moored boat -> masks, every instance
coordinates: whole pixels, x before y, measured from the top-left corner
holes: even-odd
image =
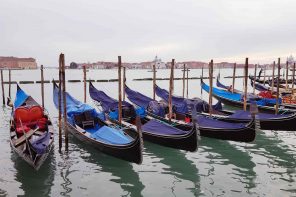
[[[250,142],[254,140],[256,135],[255,126],[255,121],[256,120],[252,119],[246,123],[231,123],[218,120],[217,119],[202,115],[193,116],[193,120],[197,122],[197,126],[200,132],[201,136],[219,139],[236,141],[245,142]],[[176,126],[177,127],[184,127],[184,128],[192,126],[190,118],[187,113],[188,109],[185,103],[186,101],[180,97],[172,97],[173,105],[178,99],[181,104],[175,106],[174,108],[175,120],[170,120],[166,117],[166,113],[158,113],[162,111],[166,111],[163,106],[156,101],[136,91],[132,90],[126,86],[125,89],[127,95],[130,101],[132,101],[135,105],[143,107],[146,109],[147,113],[156,118]],[[203,107],[201,104],[200,106],[192,99],[191,107],[193,106],[195,110],[199,107]],[[183,110],[183,113],[177,110]]]
[[[72,135],[81,141],[90,145],[96,148],[100,151],[104,153],[127,161],[132,162],[139,164],[142,163],[142,154],[143,144],[141,135],[141,131],[137,132],[131,128],[118,128],[112,123],[105,119],[104,115],[97,112],[94,108],[87,104],[81,102],[72,97],[69,93],[66,93],[67,113],[67,126]],[[53,92],[53,100],[56,107],[58,110],[58,100],[59,90],[57,84],[54,83]]]
[[[135,119],[138,114],[141,118],[143,138],[145,140],[165,146],[173,148],[180,149],[193,152],[197,150],[198,144],[197,130],[195,126],[180,128],[174,127],[166,123],[145,114],[145,110],[140,109],[134,109],[134,106],[127,102],[123,100],[123,109],[122,107],[123,120],[121,124],[125,127],[133,127],[135,123]],[[106,115],[114,122],[118,125],[118,101],[108,96],[106,93],[95,88],[90,81],[89,88],[89,92],[91,97],[103,110]]]
[[[25,161],[37,171],[45,161],[50,153],[53,146],[54,136],[54,128],[46,110],[39,105],[32,97],[28,95],[17,85],[17,90],[10,121],[10,143],[13,150],[16,153]]]

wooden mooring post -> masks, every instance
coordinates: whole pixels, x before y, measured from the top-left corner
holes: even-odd
[[[188,81],[189,77],[188,79],[189,74],[189,70],[190,71],[188,67],[186,70],[186,88],[187,86],[186,91],[186,98],[188,99],[189,85],[189,79]]]
[[[271,89],[273,93],[274,90],[274,82],[275,68],[275,61],[273,62],[272,73],[272,86]]]
[[[84,64],[83,69],[83,75],[84,89],[84,103],[86,103],[86,97],[87,99],[86,90],[86,67]]]
[[[156,88],[156,71],[157,73],[155,64],[153,64],[153,100],[155,100],[156,94],[155,90]]]
[[[3,105],[5,105],[5,97],[4,84],[3,74],[3,70],[1,70],[1,83],[2,93]]]
[[[122,83],[121,74],[121,66],[122,68],[121,61],[121,56],[118,56],[118,120],[121,125],[122,121],[122,85],[121,81]]]
[[[9,69],[9,90],[8,95],[10,99],[11,97],[11,69]]]
[[[44,105],[44,77],[43,66],[42,64],[40,69],[41,71],[41,92],[42,104],[43,110],[45,106]]]
[[[185,95],[185,72],[186,72],[185,68],[185,64],[183,64],[183,71],[182,69],[183,73],[183,79],[182,77],[183,86],[182,91],[183,95],[182,93],[184,99]]]
[[[236,63],[234,63],[233,71],[233,75],[232,86],[232,90],[231,88],[232,93],[234,93],[235,85],[235,80],[236,76],[235,78],[236,74]]]
[[[244,78],[244,103],[243,108],[245,112],[247,109],[247,93],[248,77],[248,59],[247,57],[245,61]]]
[[[288,61],[286,61],[286,86],[285,87],[287,91],[288,87],[288,77],[289,75],[288,76],[289,72],[289,67],[288,69],[289,65]]]
[[[211,60],[209,64],[209,87],[210,85],[209,94],[209,113],[211,117],[212,115],[212,92],[213,88],[212,90],[213,86],[213,60]]]
[[[255,80],[253,84],[253,93],[255,96],[255,84],[257,76],[257,64],[255,64],[254,76]]]
[[[62,62],[60,61],[62,61],[61,57],[62,53],[59,58],[59,84],[58,101],[58,122],[59,132],[58,130],[59,136],[59,152],[61,152],[62,146],[62,87],[61,83],[62,79],[62,65],[61,67]]]
[[[170,78],[169,85],[169,98],[168,102],[169,112],[169,121],[171,121],[173,115],[172,102],[173,86],[174,70],[175,59],[172,59],[171,66]]]
[[[293,68],[292,81],[292,97],[294,95],[294,91],[295,77],[295,63],[293,64]]]
[[[122,88],[123,96],[123,101],[125,101],[126,94],[125,91],[126,77],[126,68],[127,67],[123,66],[123,90]]]
[[[278,114],[279,106],[279,92],[280,80],[279,82],[280,74],[280,58],[278,58],[278,76],[277,85],[276,100],[276,105],[275,114]]]

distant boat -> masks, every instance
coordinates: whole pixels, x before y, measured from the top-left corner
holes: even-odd
[[[45,109],[42,108],[32,97],[28,95],[17,85],[17,91],[10,122],[10,143],[13,150],[15,152],[25,161],[35,169],[38,170],[45,161],[51,151],[53,145],[54,137],[54,129],[51,121]]]
[[[96,148],[100,151],[104,153],[127,161],[136,163],[141,165],[142,161],[142,154],[143,144],[141,134],[136,132],[133,128],[118,128],[113,124],[109,121],[105,120],[104,115],[97,112],[94,108],[87,104],[81,102],[72,97],[69,93],[66,93],[67,112],[68,118],[67,126],[72,135],[78,139],[83,142],[91,145]],[[56,83],[54,83],[53,92],[53,96],[54,104],[58,110],[58,101],[59,89]]]

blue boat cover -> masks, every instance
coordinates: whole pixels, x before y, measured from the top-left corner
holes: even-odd
[[[146,110],[147,108],[148,107],[150,102],[155,101],[154,99],[153,101],[153,99],[146,96],[136,91],[130,89],[129,87],[125,86],[125,91],[127,95],[127,96],[130,101],[138,106],[144,107]]]
[[[85,103],[83,103],[77,100],[73,97],[67,92],[66,93],[66,102],[67,114],[71,121],[73,121],[74,119],[74,115],[80,114],[87,111],[90,111],[93,117],[97,117],[101,119],[102,120],[106,119],[105,118],[103,113],[98,113],[94,108],[89,105]],[[53,91],[53,100],[56,107],[58,110],[58,94],[59,90],[56,86]],[[61,105],[63,106],[63,97],[61,100]],[[62,108],[62,114],[63,112],[63,107]],[[71,123],[73,122],[69,122]]]
[[[229,91],[224,90],[213,87],[212,90],[214,96],[215,94],[218,98],[219,97],[225,98],[230,100],[242,102],[243,100],[243,95],[239,93],[233,93]],[[247,102],[254,101],[255,101],[257,105],[261,106],[274,105],[276,104],[276,99],[258,98],[252,98],[248,97],[247,100]],[[201,85],[204,90],[208,92],[209,92],[210,87],[203,82],[202,81]],[[281,99],[279,99],[279,103],[281,103]]]
[[[122,130],[111,128],[107,126],[104,126],[100,128],[99,125],[96,125],[95,128],[87,129],[84,130],[90,133],[91,133],[91,137],[97,140],[98,140],[102,141],[106,143],[118,145],[119,144],[125,144],[130,143],[133,139],[126,135],[124,133]],[[98,113],[94,108],[87,104],[81,102],[72,97],[69,93],[66,93],[67,109],[67,114],[69,118],[68,121],[73,124],[74,122],[74,115],[76,114],[80,114],[87,111],[91,111],[93,117],[97,117],[101,119],[102,121],[105,118],[103,113]],[[58,93],[59,89],[55,86],[53,94],[54,96],[53,100],[56,107],[57,109],[58,107]],[[63,105],[63,101],[62,99],[62,103]]]
[[[46,132],[38,138],[32,142],[31,143],[32,146],[36,152],[36,153],[40,155],[45,153],[49,144],[51,135],[49,132]]]
[[[251,117],[251,113],[248,111],[240,110],[238,110],[233,114],[228,117],[231,118],[246,120],[249,120],[253,119]],[[277,114],[279,115],[271,114],[263,113],[259,113],[255,115],[257,116],[259,120],[266,120],[280,118],[287,117],[291,115],[289,114],[281,114],[283,115]]]
[[[164,117],[165,115],[165,107],[160,105],[158,102],[136,91],[130,89],[129,87],[125,86],[125,91],[129,100],[136,105],[144,108],[150,112],[161,117]]]
[[[92,99],[100,103],[104,111],[104,112],[108,112],[112,110],[114,110],[118,108],[118,100],[115,99],[109,96],[102,91],[101,91],[97,89],[90,83],[89,86],[89,93]],[[125,106],[131,107],[133,106],[129,103],[125,101],[122,101],[122,105]]]
[[[187,100],[189,100],[181,97],[176,96],[172,96],[172,103],[174,107],[174,111],[175,110],[178,112],[183,114],[188,113]],[[156,86],[155,89],[155,91],[157,95],[158,96],[167,102],[168,102],[169,98],[169,92],[164,89],[159,88],[161,87]]]
[[[16,97],[14,103],[14,108],[17,108],[21,106],[29,97],[29,95],[27,95],[18,85],[17,88]]]
[[[107,142],[105,143],[113,144],[118,144],[116,145],[124,144],[132,143],[133,139],[125,135],[123,131],[122,130],[118,130],[107,126],[103,126],[96,131],[91,134],[91,137],[97,140]]]
[[[197,116],[197,122],[200,127],[204,127],[220,129],[234,129],[245,128],[245,124],[241,123],[232,123],[221,121],[214,119],[209,118],[204,116]]]
[[[157,121],[157,120],[152,119],[142,126],[142,129],[143,131],[157,134],[168,135],[183,135],[187,133],[188,132],[183,131],[165,123]]]

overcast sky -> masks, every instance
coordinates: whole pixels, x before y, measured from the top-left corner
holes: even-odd
[[[279,57],[285,58],[291,54],[296,54],[296,0],[145,0],[18,0],[0,0],[0,56],[35,57],[38,63],[47,66],[57,66],[59,53],[64,52],[67,64],[72,61],[79,62],[92,62],[100,60],[107,61],[117,61],[117,56],[121,54],[123,62],[135,62],[152,60],[156,54],[165,61],[169,61],[174,57],[176,61],[195,60],[209,61],[211,59],[217,61],[243,62],[245,57],[249,57],[251,63],[268,63]]]

